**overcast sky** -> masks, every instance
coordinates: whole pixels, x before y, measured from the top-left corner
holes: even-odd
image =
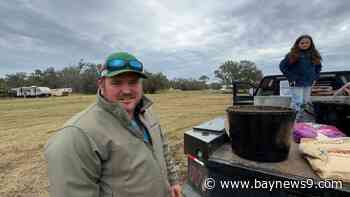
[[[291,1],[265,0],[100,0],[0,0],[0,76],[17,72],[31,72],[35,69],[42,69],[52,66],[58,70],[66,66],[75,65],[82,57],[86,62],[103,63],[107,55],[120,50],[130,52],[139,58],[145,65],[146,69],[152,72],[162,72],[171,79],[175,77],[197,78],[204,74],[214,79],[214,70],[226,60],[249,60],[255,62],[265,75],[279,73],[278,63],[290,49],[296,38],[302,34],[310,34],[314,39],[315,44],[323,58],[324,71],[350,69],[350,0],[295,0]]]

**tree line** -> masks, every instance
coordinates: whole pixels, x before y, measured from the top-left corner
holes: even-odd
[[[6,95],[12,87],[13,88],[27,86],[41,86],[48,87],[52,89],[59,88],[72,88],[75,93],[95,94],[97,89],[96,81],[97,77],[97,65],[93,63],[85,62],[82,58],[77,65],[65,67],[61,70],[57,70],[53,67],[49,67],[43,70],[37,69],[32,73],[18,72],[14,74],[8,74],[4,77],[0,79],[0,95]],[[144,89],[146,93],[155,93],[158,91],[166,89],[194,90],[213,89],[220,89],[223,85],[227,85],[231,84],[232,80],[241,80],[256,84],[263,76],[262,71],[258,69],[254,62],[245,60],[239,62],[228,60],[219,66],[217,70],[214,71],[215,78],[219,81],[209,83],[210,77],[203,75],[197,79],[191,78],[177,78],[170,80],[162,73],[153,73],[146,71],[148,79],[143,81]]]

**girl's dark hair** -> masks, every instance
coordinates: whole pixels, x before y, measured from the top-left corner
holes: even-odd
[[[300,41],[305,38],[309,39],[311,43],[310,48],[306,51],[309,56],[311,57],[313,65],[314,64],[320,64],[322,59],[321,55],[315,47],[314,44],[312,37],[308,35],[301,35],[301,36],[297,38],[295,42],[288,55],[289,63],[292,64],[297,62],[299,58],[301,50],[300,51],[299,45],[298,47]]]

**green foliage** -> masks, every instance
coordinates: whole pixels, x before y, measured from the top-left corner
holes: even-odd
[[[149,77],[143,81],[143,86],[145,93],[148,93],[153,94],[160,90],[169,89],[170,85],[170,83],[166,76],[162,73],[161,72],[152,74],[152,73],[146,71],[146,75]]]
[[[257,68],[254,62],[249,61],[245,60],[239,62],[231,61],[233,60],[229,60],[222,64],[218,69],[214,71],[215,77],[220,79],[223,84],[227,85],[231,84],[233,80],[236,80],[249,82],[255,84],[262,79],[263,76],[262,71]]]
[[[72,88],[74,92],[80,93],[91,94],[95,94],[97,90],[97,86],[96,79],[97,70],[96,69],[97,65],[93,63],[86,62],[82,59],[74,66],[70,66],[66,67],[61,70],[56,70],[52,67],[43,70],[37,69],[32,73],[27,74],[22,72],[19,73],[6,75],[5,79],[0,79],[0,93],[5,92],[11,88],[21,87],[26,86],[42,86],[52,88]],[[170,82],[164,74],[160,73],[155,73],[145,72],[150,77],[144,81],[144,89],[146,93],[154,93],[160,90],[167,89],[170,87]]]
[[[43,70],[37,69],[33,72],[28,74],[23,72],[12,74],[6,75],[4,79],[0,82],[6,84],[2,86],[5,86],[8,90],[12,88],[27,86],[41,86],[48,87],[52,89],[59,88],[72,88],[74,92],[95,94],[97,89],[96,80],[96,64],[84,62],[83,60],[80,60],[76,66],[70,66],[66,67],[61,70],[56,70],[52,67],[47,67],[49,68]],[[0,84],[1,89],[2,84]]]
[[[5,79],[1,78],[0,79],[0,97],[3,97],[9,95],[7,94],[8,90]]]
[[[74,92],[81,92],[82,86],[82,82],[79,80],[81,76],[80,75],[80,71],[81,69],[77,66],[70,66],[63,68],[58,74],[60,81],[60,86],[65,88],[67,87],[72,88]]]
[[[214,90],[218,90],[222,88],[222,84],[220,83],[214,82],[209,84],[209,88]]]
[[[44,77],[44,73],[40,69],[36,69],[33,73],[30,73],[27,79],[27,83],[34,86],[44,86],[45,82]],[[15,86],[18,87],[20,86]]]
[[[185,79],[179,78],[171,81],[170,82],[171,87],[175,89],[188,90],[200,90],[207,89],[207,85],[206,85],[205,81],[200,81],[193,79]]]
[[[205,82],[209,80],[209,77],[205,75],[201,75],[203,76],[199,77],[199,81],[204,81]]]
[[[59,76],[58,78],[57,73],[53,67],[50,67],[46,69],[43,71],[42,81],[42,84],[45,84],[46,87],[53,88],[58,88],[60,87],[59,80]]]
[[[22,86],[26,86],[27,84],[26,78],[26,73],[22,72],[17,72],[19,73],[11,74],[7,74],[5,77],[5,79],[7,87],[12,88]]]
[[[43,86],[51,88],[72,88],[74,92],[82,93],[95,94],[97,90],[96,77],[96,64],[87,62],[82,59],[76,65],[66,67],[61,70],[56,70],[52,67],[43,70],[37,69],[33,72],[28,74],[23,72],[5,75],[5,78],[0,81],[0,91],[3,92],[15,87],[30,86]],[[207,82],[210,78],[203,74],[198,80],[194,79],[186,79],[180,78],[169,81],[163,73],[155,73],[145,72],[150,77],[143,81],[144,89],[145,93],[156,93],[157,91],[167,89],[171,87],[175,89],[188,90],[202,90],[208,88]],[[215,76],[220,79],[221,79],[224,84],[230,84],[232,80],[239,80],[248,81],[254,83],[262,78],[262,72],[258,70],[253,62],[245,61],[236,62],[229,60],[219,67],[219,69],[215,71]],[[210,84],[210,88],[215,89],[220,89],[222,84],[215,83]]]
[[[78,67],[80,70],[79,81],[80,79],[80,91],[81,93],[94,94],[97,92],[97,87],[96,78],[97,68],[96,70],[97,65],[92,63],[84,63],[82,59],[79,63]]]

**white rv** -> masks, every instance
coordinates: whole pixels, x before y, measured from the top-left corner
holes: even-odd
[[[11,91],[12,92],[14,96],[19,97],[44,97],[51,96],[50,89],[51,88],[45,87],[29,86],[31,87],[24,87],[12,88]]]
[[[57,89],[51,89],[51,95],[54,96],[68,96],[71,92],[72,94],[72,88],[61,88]]]

